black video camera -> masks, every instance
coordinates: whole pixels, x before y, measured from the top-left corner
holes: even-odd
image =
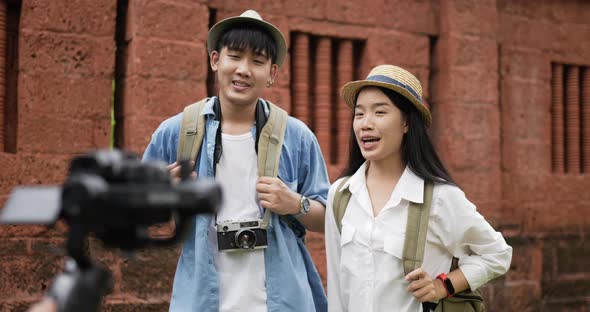
[[[129,251],[148,246],[165,246],[173,244],[182,239],[190,218],[197,214],[214,214],[221,201],[221,188],[211,180],[193,180],[188,178],[191,170],[187,161],[181,164],[183,178],[180,183],[173,185],[166,164],[161,162],[143,162],[134,154],[116,150],[101,150],[72,159],[67,178],[62,187],[51,186],[39,187],[18,187],[13,190],[0,217],[0,224],[54,224],[61,216],[69,226],[66,249],[72,260],[63,274],[57,278],[49,294],[57,300],[61,311],[98,311],[100,300],[110,286],[110,276],[107,271],[97,266],[87,257],[84,247],[85,238],[92,232],[107,246]],[[167,222],[173,219],[176,224],[175,234],[167,238],[152,238],[147,231],[149,226]]]

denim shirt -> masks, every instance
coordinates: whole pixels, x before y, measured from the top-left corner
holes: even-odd
[[[292,216],[288,216],[289,226],[273,213],[267,232],[268,245],[264,254],[266,279],[267,305],[268,311],[286,312],[327,311],[327,302],[320,277],[304,243],[305,228]],[[218,277],[208,239],[208,227],[211,221],[212,215],[197,215],[191,223],[187,236],[184,241],[181,255],[178,262],[173,287],[170,311],[218,311],[219,303],[219,290]],[[317,139],[304,123],[289,116],[279,162],[279,177],[290,189],[311,199],[321,202],[325,207],[329,185],[326,167]],[[164,121],[155,132],[143,156],[143,160],[159,160],[171,163],[176,162],[179,130],[182,122],[182,112]],[[213,178],[213,157],[216,132],[220,122],[214,120],[213,99],[209,99],[202,112],[205,117],[205,133],[195,170],[200,178],[207,177]],[[255,125],[251,129],[254,136]],[[263,101],[265,105],[268,114],[267,104]]]

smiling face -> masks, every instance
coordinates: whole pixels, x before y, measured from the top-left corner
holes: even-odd
[[[220,99],[221,101],[230,105],[254,105],[259,97],[261,97],[264,89],[269,81],[274,80],[278,69],[277,65],[272,63],[271,59],[264,52],[256,53],[249,49],[230,49],[227,47],[223,47],[220,52],[216,51],[212,51],[210,57],[212,70],[216,73]]]
[[[354,113],[353,128],[356,139],[364,158],[369,161],[378,161],[401,158],[401,152],[403,136],[408,130],[406,119],[404,115],[394,104],[389,97],[376,87],[365,87],[359,93],[356,102]]]

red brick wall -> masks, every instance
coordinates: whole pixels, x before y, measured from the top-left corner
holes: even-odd
[[[590,53],[589,4],[581,1],[542,1],[538,3],[529,2],[497,1],[498,25],[499,80],[501,120],[501,153],[502,203],[497,209],[501,211],[502,222],[510,231],[511,241],[515,248],[513,270],[506,278],[506,290],[530,298],[516,303],[521,306],[530,306],[548,311],[586,311],[590,306],[590,273],[583,264],[590,263],[584,237],[590,228],[590,197],[587,190],[590,186],[588,173],[565,173],[552,170],[552,145],[558,144],[556,137],[552,137],[552,96],[561,98],[561,94],[551,94],[552,63],[586,66],[590,65]],[[566,93],[566,97],[578,96],[580,91]],[[580,134],[569,132],[566,140]],[[569,153],[569,157],[580,156]],[[571,121],[563,120],[569,125]]]
[[[141,153],[158,124],[190,103],[207,95],[208,66],[205,45],[209,23],[253,8],[281,29],[297,54],[288,56],[274,87],[265,96],[305,121],[317,132],[325,155],[336,151],[335,162],[328,156],[330,177],[334,180],[343,166],[342,147],[347,145],[347,110],[334,112],[340,118],[302,118],[318,107],[337,108],[343,105],[330,85],[339,87],[351,77],[364,77],[373,66],[384,63],[399,64],[419,76],[434,117],[432,135],[440,153],[456,179],[484,216],[500,229],[515,250],[511,272],[484,287],[489,311],[588,311],[590,302],[589,251],[583,239],[590,228],[590,180],[587,173],[559,173],[552,170],[552,147],[557,143],[552,121],[552,64],[576,65],[582,69],[590,65],[590,3],[583,1],[440,0],[351,2],[347,1],[223,1],[153,0],[121,1],[85,0],[75,1],[23,0],[21,6],[18,52],[17,127],[6,132],[4,116],[0,116],[0,136],[15,134],[16,150],[0,148],[0,203],[4,202],[14,185],[61,183],[71,156],[98,147],[108,147],[111,134],[111,105],[115,104],[116,145]],[[61,223],[56,228],[1,226],[0,233],[0,311],[23,310],[45,292],[54,275],[62,269],[62,254],[56,251],[63,243],[65,228]],[[90,242],[94,256],[113,270],[115,290],[107,299],[106,311],[166,310],[179,248],[146,250],[129,259],[103,249],[97,241]],[[322,234],[309,233],[308,245],[321,274],[325,277],[325,259]],[[290,40],[303,33],[317,48],[311,58],[303,52],[310,43]],[[315,85],[301,78],[301,72],[315,75]],[[292,96],[301,91],[313,100]],[[10,105],[1,100],[0,113]],[[19,1],[1,0],[2,6]]]

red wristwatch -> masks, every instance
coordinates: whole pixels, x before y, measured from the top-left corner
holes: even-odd
[[[445,273],[440,273],[436,278],[441,280],[445,289],[447,293],[447,298],[451,297],[455,294],[455,290],[453,286],[451,281]]]

